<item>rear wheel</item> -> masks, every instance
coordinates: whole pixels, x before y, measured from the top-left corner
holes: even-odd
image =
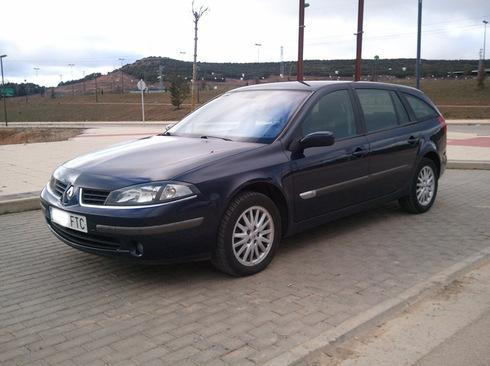
[[[272,200],[263,194],[255,192],[243,192],[233,199],[225,213],[218,232],[217,244],[212,257],[212,262],[216,268],[231,275],[238,276],[252,275],[265,269],[272,259],[281,237],[280,213]]]
[[[436,166],[432,160],[423,157],[417,168],[411,183],[409,194],[399,200],[401,207],[411,213],[423,213],[429,210],[432,206],[436,198],[438,187],[438,179]]]

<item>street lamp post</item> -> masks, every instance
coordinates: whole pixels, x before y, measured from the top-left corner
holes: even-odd
[[[257,63],[261,62],[260,61],[260,47],[263,45],[260,43],[255,43],[255,45],[257,48]]]
[[[487,20],[483,20],[484,28],[483,48],[480,51],[480,58],[479,62],[478,69],[477,83],[478,87],[483,88],[486,74],[485,66],[485,62],[486,40],[486,29],[488,22]]]
[[[484,28],[484,33],[483,50],[483,62],[485,65],[485,60],[486,44],[486,34],[487,24],[490,23],[486,20],[483,20]]]
[[[69,68],[70,66],[70,71],[72,88],[72,96],[74,96],[75,92],[74,93],[74,88],[73,71],[73,67],[76,65],[72,63],[68,64]]]
[[[6,103],[5,86],[4,81],[3,62],[3,58],[7,57],[7,55],[0,55],[0,66],[1,70],[2,86],[2,96],[4,109],[5,125],[6,126],[8,126],[8,121]]]
[[[124,92],[124,83],[123,66],[123,62],[126,60],[123,58],[118,58],[118,60],[119,60],[121,64],[121,68],[120,72],[121,76],[121,94],[125,93]]]

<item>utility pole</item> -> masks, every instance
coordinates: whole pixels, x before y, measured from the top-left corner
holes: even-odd
[[[191,84],[192,106],[192,110],[196,109],[195,108],[196,102],[196,95],[197,73],[197,53],[198,31],[198,23],[203,14],[209,9],[208,7],[204,8],[201,6],[199,10],[195,10],[194,5],[194,0],[192,2],[192,12],[194,19],[193,18],[194,24],[194,49],[193,66],[193,70]]]
[[[84,96],[86,92],[85,83],[85,70],[83,70],[82,73],[83,78],[82,79],[82,86],[83,94]]]
[[[361,81],[362,67],[362,49],[363,27],[363,22],[364,4],[364,0],[358,0],[358,24],[357,33],[354,34],[357,38],[356,56],[355,67],[355,74],[354,81]]]
[[[6,103],[6,97],[4,79],[3,62],[3,58],[7,57],[7,55],[0,55],[0,66],[1,70],[2,86],[2,95],[4,111],[5,125],[6,126],[8,126],[8,121]]]
[[[421,41],[422,19],[422,0],[418,0],[418,19],[417,40],[417,50],[416,71],[416,89],[420,89],[421,67]]]
[[[118,60],[120,61],[121,65],[120,74],[121,72],[121,94],[125,93],[124,92],[124,84],[123,71],[122,67],[123,69],[123,62],[126,60],[123,58],[119,58]]]
[[[304,38],[304,26],[305,8],[310,5],[304,1],[306,0],[299,0],[299,18],[298,41],[298,49],[297,72],[297,81],[303,82],[304,76],[304,64],[303,60]]]
[[[75,93],[74,92],[74,88],[73,71],[73,67],[76,65],[72,63],[68,64],[68,66],[70,66],[71,77],[72,81],[71,79],[72,89],[72,95],[73,97]]]

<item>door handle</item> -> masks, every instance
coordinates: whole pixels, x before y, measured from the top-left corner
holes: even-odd
[[[361,147],[357,147],[352,153],[351,155],[353,159],[354,158],[357,159],[357,158],[361,158],[366,155],[367,150]]]
[[[419,140],[420,139],[414,136],[410,136],[407,141],[409,145],[414,145],[418,144]]]

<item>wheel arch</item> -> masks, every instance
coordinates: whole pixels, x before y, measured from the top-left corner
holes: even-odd
[[[436,172],[438,177],[440,176],[441,168],[441,163],[439,155],[434,151],[427,151],[423,156],[423,158],[426,158],[432,160],[436,166],[437,172]]]
[[[282,231],[282,236],[286,233],[289,227],[290,209],[286,199],[286,197],[281,188],[280,188],[269,180],[253,180],[244,183],[237,188],[232,193],[229,198],[228,203],[232,201],[234,197],[243,192],[247,191],[251,191],[261,193],[272,199],[272,200],[278,209],[280,215]]]

